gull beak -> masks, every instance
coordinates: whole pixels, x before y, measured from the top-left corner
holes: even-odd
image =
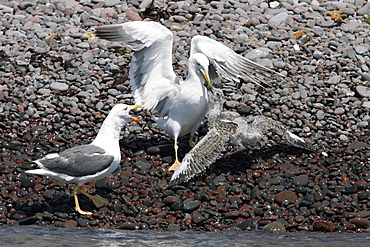
[[[143,106],[139,105],[133,105],[135,106],[131,106],[133,107],[129,110],[133,110],[139,108],[143,108]]]
[[[201,69],[199,70],[203,78],[205,83],[204,85],[208,88],[212,87],[211,86],[211,81],[208,73],[207,73],[203,70]]]
[[[140,105],[134,105],[130,110],[130,111],[138,108],[144,108]],[[132,120],[138,123],[142,123],[141,122],[140,120],[136,118],[131,116],[131,120]]]
[[[135,123],[140,123],[142,122],[138,119],[134,117],[131,117],[131,120],[137,122]]]

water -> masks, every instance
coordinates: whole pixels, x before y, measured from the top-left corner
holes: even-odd
[[[138,246],[174,246],[178,247],[197,246],[249,246],[253,247],[288,246],[310,247],[315,246],[345,247],[349,246],[366,247],[370,246],[370,234],[361,233],[357,234],[339,233],[320,233],[310,232],[278,234],[260,231],[240,232],[235,231],[223,232],[166,232],[144,231],[128,231],[96,229],[62,228],[30,226],[0,226],[0,247],[6,246],[49,247],[49,246],[66,247],[88,247],[99,246],[114,247],[118,246],[123,247]]]

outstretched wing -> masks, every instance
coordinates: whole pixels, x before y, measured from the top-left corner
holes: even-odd
[[[260,142],[264,135],[264,132],[267,130],[271,132],[274,132],[280,136],[292,145],[301,148],[311,151],[315,150],[315,148],[308,144],[301,138],[287,130],[287,128],[280,122],[268,117],[260,115],[261,116],[234,117],[233,121],[237,123],[239,127],[235,135],[230,138],[230,142],[234,144],[241,144],[244,146],[253,146]],[[220,115],[226,116],[232,113],[224,112]]]
[[[177,94],[179,81],[173,70],[172,63],[172,51],[173,35],[171,31],[160,24],[156,22],[142,21],[133,21],[126,23],[96,27],[95,35],[101,38],[109,40],[122,42],[128,46],[134,51],[131,63],[131,67],[129,73],[130,83],[136,103],[154,112],[158,112],[161,117],[167,114],[162,107],[167,99],[173,97]]]
[[[263,80],[254,74],[260,74],[263,78],[266,73],[269,74],[275,74],[283,77],[283,75],[270,69],[256,63],[236,53],[232,50],[224,45],[216,41],[204,36],[197,35],[192,38],[191,45],[191,50],[190,54],[198,53],[202,53],[206,55],[209,59],[212,66],[209,73],[212,80],[217,79],[218,74],[221,74],[225,79],[233,81],[239,81],[240,78],[246,78],[250,80],[259,85],[264,84],[268,84],[268,80]]]
[[[287,129],[282,123],[267,117],[263,116],[254,116],[256,117],[251,117],[247,118],[246,122],[252,122],[251,125],[252,129],[259,129],[262,134],[262,128],[264,127],[269,129],[270,130],[275,132],[292,145],[301,148],[308,150],[312,150],[316,149],[307,143],[301,138],[289,131]]]
[[[187,181],[194,176],[199,173],[203,171],[218,159],[222,156],[222,152],[225,150],[225,146],[229,139],[231,135],[233,135],[238,127],[237,123],[227,120],[223,119],[215,122],[214,126],[201,141],[199,141],[195,147],[188,153],[185,156],[180,167],[176,170],[172,176],[169,186]]]

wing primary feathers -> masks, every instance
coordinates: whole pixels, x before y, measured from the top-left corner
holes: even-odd
[[[225,149],[225,145],[229,139],[231,135],[235,133],[238,127],[236,123],[231,121],[222,119],[218,119],[214,124],[213,128],[206,135],[189,153],[185,155],[181,165],[174,173],[169,184],[169,186],[185,182],[197,174],[203,171],[218,159],[222,156],[222,153]]]

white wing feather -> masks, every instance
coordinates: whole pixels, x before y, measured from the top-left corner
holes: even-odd
[[[264,79],[264,81],[254,75],[254,73],[258,72],[262,75],[267,74],[275,74],[280,76],[284,76],[283,75],[256,63],[236,53],[231,49],[224,45],[216,41],[204,36],[197,35],[192,38],[191,45],[191,49],[190,54],[198,53],[202,53],[206,55],[209,59],[211,63],[220,74],[226,79],[232,81],[239,81],[240,78],[247,78],[251,80],[257,84],[263,83],[267,83]]]
[[[154,112],[159,112],[160,117],[167,115],[166,109],[162,109],[165,101],[178,93],[178,84],[179,80],[173,70],[172,63],[172,49],[173,35],[171,31],[160,24],[155,22],[143,21],[133,21],[128,23],[96,27],[96,34],[98,37],[113,41],[118,41],[122,42],[134,51],[131,63],[131,67],[129,73],[130,83],[135,99],[135,103],[141,105],[145,108]]]

